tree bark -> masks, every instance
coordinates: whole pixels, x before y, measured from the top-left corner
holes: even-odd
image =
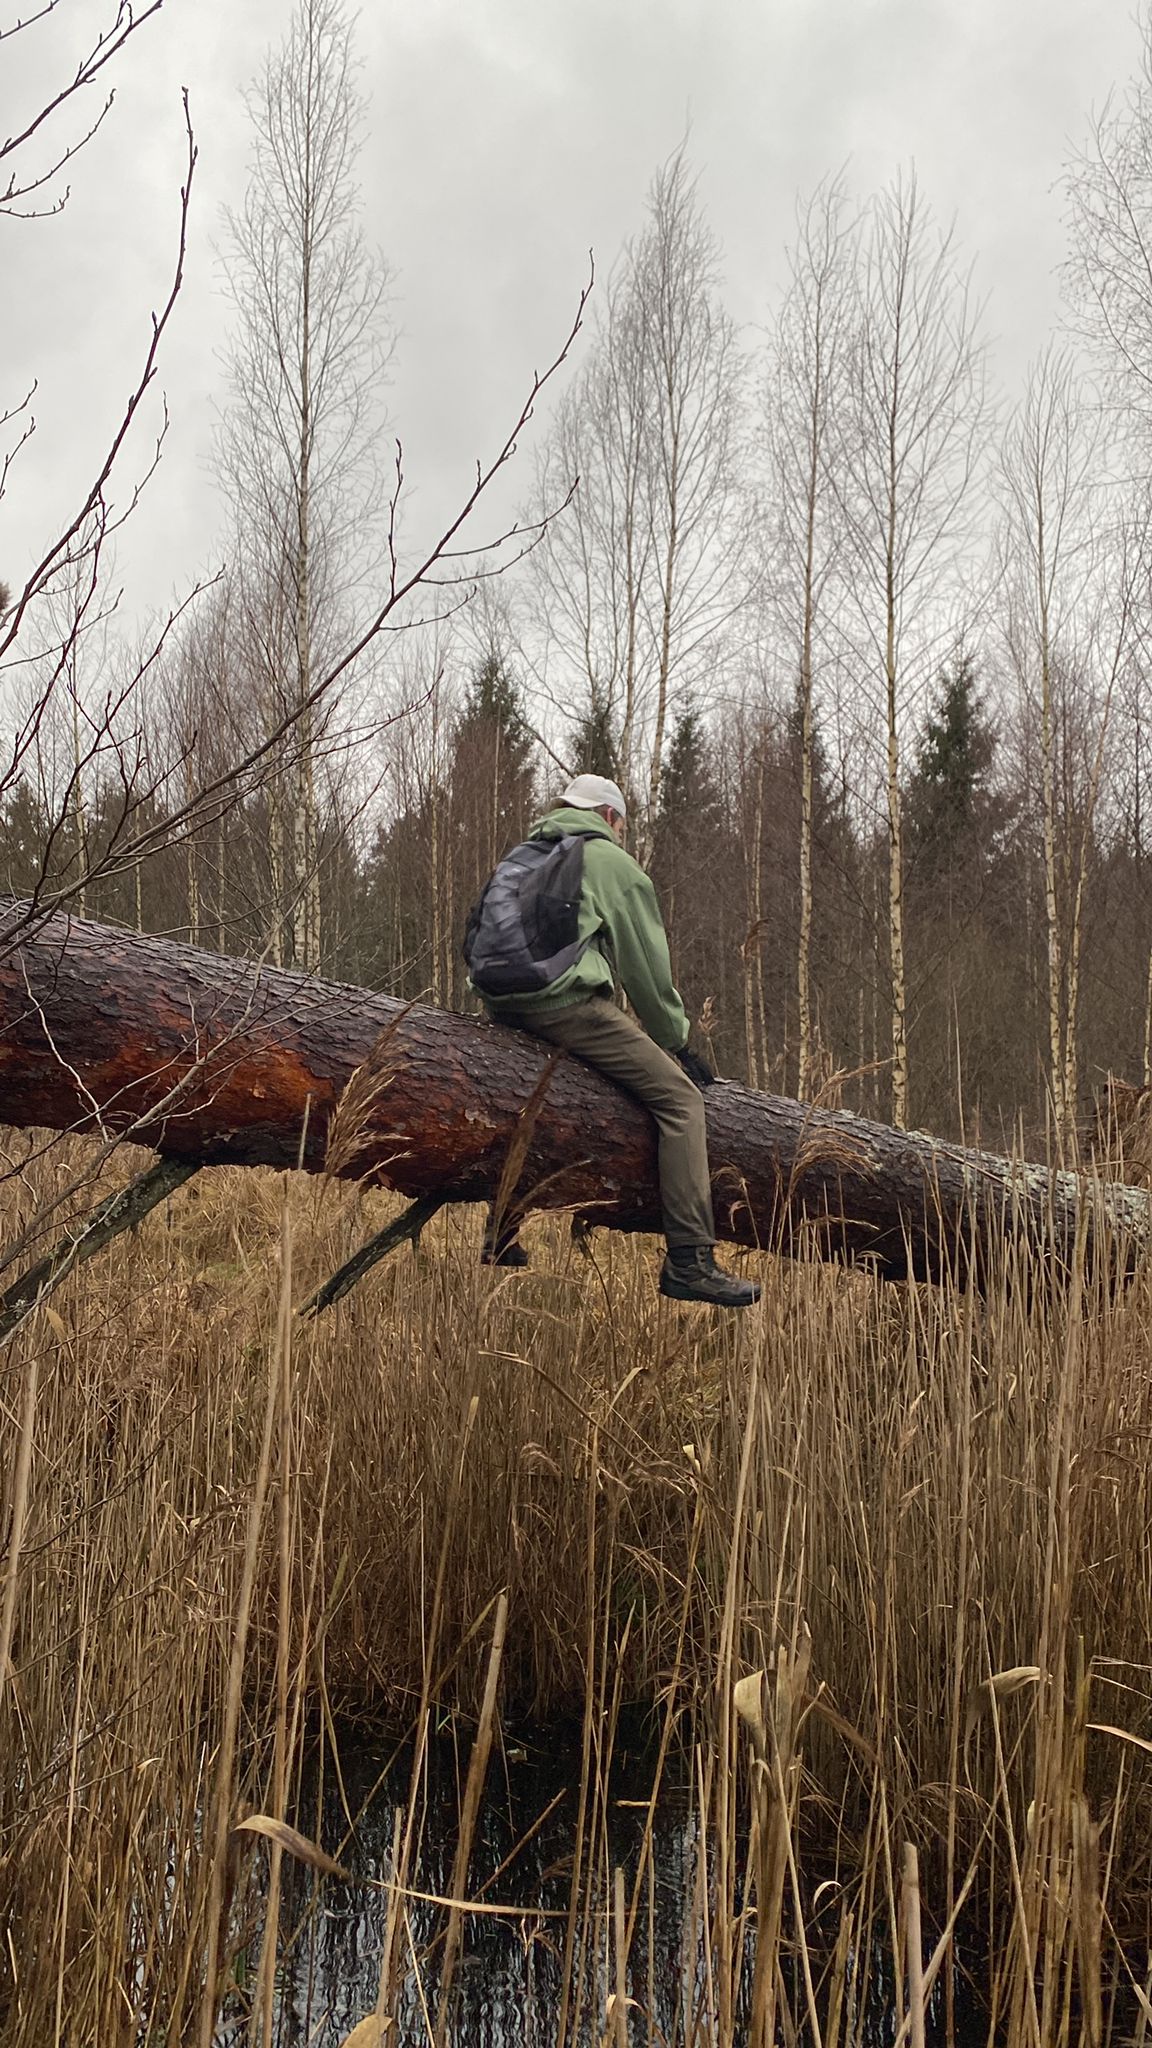
[[[0,916],[0,1119],[11,1125],[120,1133],[176,1162],[294,1167],[383,1184],[409,1196],[468,1202],[492,1198],[511,1159],[517,1210],[569,1208],[583,1222],[629,1231],[660,1229],[654,1129],[642,1108],[591,1069],[512,1029],[62,915],[28,923],[28,906],[9,903]],[[1091,1256],[1106,1238],[1110,1260],[1131,1270],[1149,1235],[1149,1197],[1143,1190],[1111,1186],[1090,1197],[1082,1180],[724,1083],[705,1095],[718,1234],[739,1245],[867,1262],[889,1278],[983,1278],[1003,1249],[1014,1245],[1067,1269],[1080,1228]]]

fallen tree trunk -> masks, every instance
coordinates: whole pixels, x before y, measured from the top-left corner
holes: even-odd
[[[651,1122],[635,1102],[590,1069],[517,1032],[458,1015],[66,917],[29,919],[27,905],[9,905],[0,920],[0,1119],[7,1124],[120,1134],[168,1159],[194,1164],[298,1166],[457,1203],[505,1196],[514,1209],[565,1208],[587,1223],[635,1232],[660,1228],[655,1147]],[[718,1234],[733,1244],[865,1261],[889,1278],[978,1277],[1008,1244],[1066,1269],[1080,1230],[1090,1255],[1106,1234],[1112,1258],[1130,1269],[1149,1235],[1149,1199],[1142,1190],[1112,1186],[1089,1193],[1077,1176],[1020,1164],[726,1083],[708,1091],[706,1102]]]

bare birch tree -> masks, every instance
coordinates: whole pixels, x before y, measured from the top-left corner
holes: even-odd
[[[904,870],[901,811],[901,722],[910,699],[934,668],[947,613],[947,580],[969,530],[973,483],[984,448],[987,414],[983,347],[968,280],[957,270],[951,235],[938,231],[912,177],[899,178],[872,202],[863,237],[844,423],[829,457],[853,558],[852,597],[864,631],[866,662],[882,683],[888,861],[888,935],[891,993],[891,1109],[894,1123],[905,1124],[908,1098],[907,995],[904,937]]]
[[[539,475],[545,500],[573,473],[581,479],[575,503],[537,558],[539,608],[557,697],[603,703],[613,724],[620,778],[635,807],[640,856],[649,854],[672,694],[691,691],[717,662],[720,635],[746,587],[736,512],[736,424],[740,367],[732,323],[719,302],[717,242],[702,217],[694,183],[681,150],[657,173],[649,197],[649,223],[611,280],[591,359],[562,405]]]
[[[1071,249],[1064,280],[1082,332],[1091,346],[1125,439],[1131,444],[1133,426],[1141,424],[1145,455],[1152,426],[1152,6],[1145,0],[1139,17],[1143,40],[1140,72],[1124,95],[1111,98],[1092,123],[1088,143],[1073,156],[1066,177]]]
[[[362,568],[371,429],[385,365],[382,315],[386,276],[359,234],[354,170],[364,111],[355,81],[351,18],[341,0],[300,0],[285,41],[269,57],[247,101],[253,136],[251,175],[243,210],[230,218],[226,272],[238,317],[229,365],[232,398],[223,422],[217,461],[235,512],[237,565],[253,643],[262,649],[269,724],[294,712],[292,757],[279,762],[269,787],[274,903],[270,941],[275,955],[315,968],[321,943],[317,753],[333,699],[319,712],[312,699],[322,652],[333,645],[333,614]]]
[[[1124,681],[1146,595],[1148,552],[1147,492],[1116,502],[1103,459],[1104,431],[1096,398],[1074,356],[1053,346],[1038,362],[1005,439],[1001,467],[1006,513],[1009,651],[1028,717],[1038,733],[1046,969],[1047,1067],[1054,1128],[1062,1149],[1074,1145],[1080,1080],[1080,1014],[1086,890],[1116,698]]]
[[[826,630],[823,597],[837,561],[842,522],[828,472],[828,447],[844,397],[845,346],[853,248],[843,181],[839,178],[824,182],[798,212],[797,236],[790,252],[790,282],[770,340],[770,366],[764,394],[772,514],[776,522],[774,593],[788,646],[796,665],[800,763],[799,924],[797,956],[798,1094],[806,1100],[813,1083],[816,1028],[812,995],[814,720],[815,679],[820,641]]]
[[[1112,464],[1137,476],[1140,490],[1148,474],[1152,425],[1152,6],[1145,0],[1139,15],[1142,43],[1139,72],[1124,94],[1111,97],[1093,122],[1088,143],[1074,155],[1065,177],[1072,248],[1064,273],[1070,302],[1101,378],[1108,405]],[[1152,1079],[1152,931],[1144,932],[1147,959],[1143,1060],[1145,1081]],[[1146,637],[1152,627],[1152,609],[1147,591],[1140,607],[1139,631]],[[1140,778],[1141,722],[1138,709],[1133,724],[1137,786]],[[1138,693],[1148,687],[1141,674]]]
[[[1096,439],[1091,420],[1077,403],[1077,379],[1069,356],[1052,349],[1040,359],[1005,440],[1002,463],[1008,521],[1007,542],[1010,566],[1015,572],[1009,621],[1009,642],[1017,679],[1038,708],[1047,983],[1048,1070],[1055,1129],[1066,1140],[1071,1112],[1065,1089],[1066,1063],[1065,969],[1058,867],[1057,750],[1056,701],[1058,662],[1072,658],[1078,610],[1082,612],[1090,568],[1090,507]]]

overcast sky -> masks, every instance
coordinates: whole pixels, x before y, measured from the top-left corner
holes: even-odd
[[[399,339],[389,403],[424,519],[449,513],[516,413],[529,376],[563,339],[593,248],[601,276],[640,221],[651,172],[689,130],[702,201],[723,246],[728,307],[750,331],[769,314],[798,194],[844,162],[862,194],[914,161],[924,194],[974,264],[1000,378],[1013,389],[1058,319],[1062,168],[1094,108],[1136,71],[1140,38],[1129,0],[406,0],[366,0],[357,31],[371,124],[361,163],[366,232],[392,267]],[[199,150],[187,282],[161,368],[172,423],[162,466],[118,551],[129,617],[143,604],[163,605],[222,552],[221,511],[208,468],[227,314],[214,256],[224,205],[242,198],[247,137],[240,91],[291,17],[290,0],[168,0],[116,66],[117,106],[77,168],[69,208],[56,220],[0,221],[0,410],[37,377],[37,432],[0,506],[0,574],[16,580],[67,513],[118,416],[171,276],[183,145],[179,88],[188,85]],[[10,135],[39,103],[38,94],[114,13],[114,0],[64,0],[48,25],[0,45],[0,130]]]

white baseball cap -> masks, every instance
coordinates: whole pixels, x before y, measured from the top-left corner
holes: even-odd
[[[575,777],[562,794],[562,802],[572,807],[593,810],[609,808],[623,818],[627,816],[625,799],[618,785],[611,780],[594,774],[580,774]]]

